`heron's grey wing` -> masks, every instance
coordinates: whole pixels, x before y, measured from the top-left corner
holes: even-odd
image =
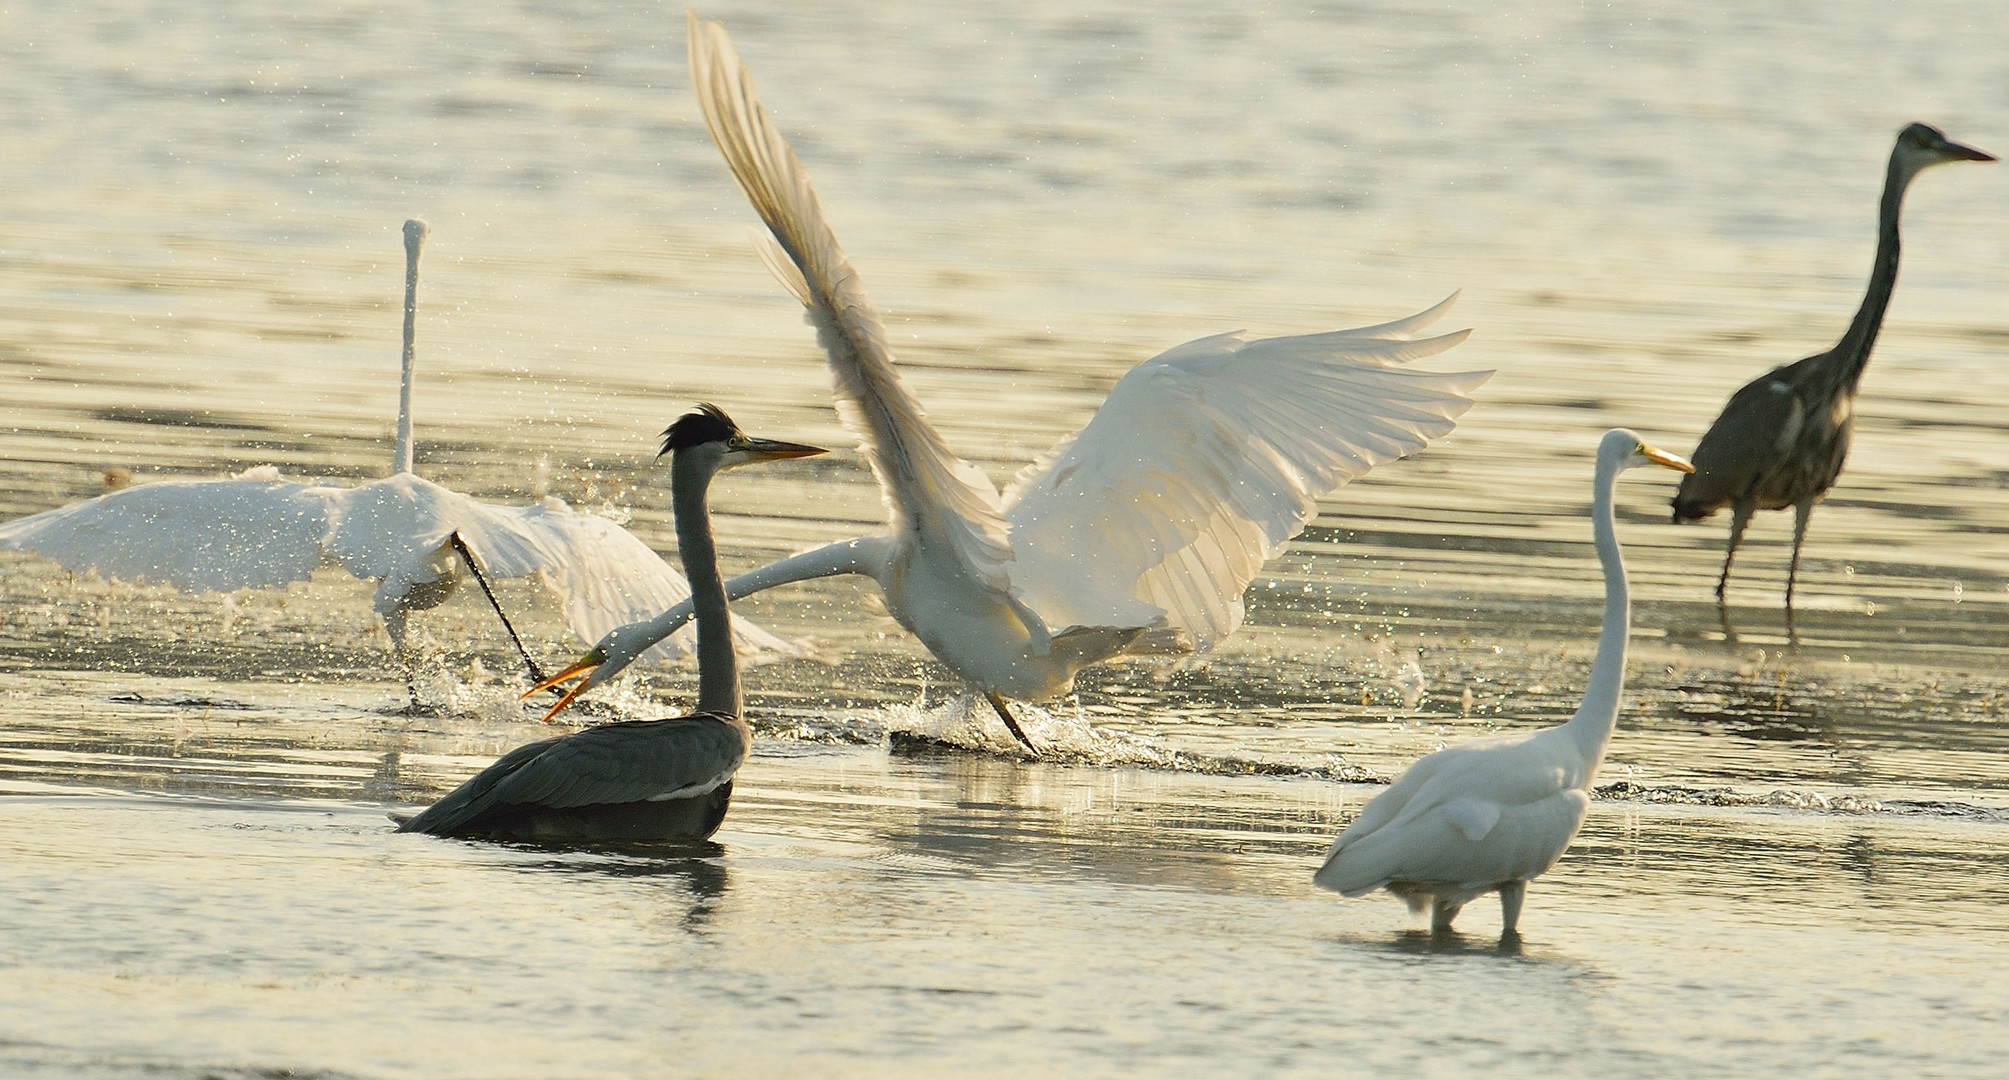
[[[560,740],[496,781],[491,798],[493,803],[561,808],[690,797],[709,792],[733,777],[750,748],[744,728],[712,714],[700,713],[673,719],[621,722],[590,728]]]
[[[1005,496],[1015,558],[1011,579],[1021,598],[1050,625],[1149,625],[1157,618],[1202,650],[1239,627],[1243,592],[1260,568],[1317,513],[1317,500],[1377,465],[1414,453],[1451,431],[1490,371],[1444,373],[1404,369],[1406,361],[1443,352],[1466,338],[1467,331],[1426,338],[1415,337],[1456,295],[1426,312],[1378,327],[1244,342],[1237,334],[1204,338],[1172,349],[1126,372],[1088,425],[1022,472]]]
[[[1781,367],[1746,384],[1734,394],[1697,445],[1690,459],[1696,471],[1682,478],[1674,500],[1679,517],[1703,516],[1754,490],[1762,478],[1780,467],[1786,460],[1803,423],[1803,399],[1791,381],[1783,377],[1789,368]]]
[[[763,258],[804,305],[826,352],[841,417],[860,439],[860,451],[879,481],[886,506],[896,526],[920,533],[924,543],[954,553],[975,579],[1002,592],[1007,586],[1011,551],[995,488],[981,470],[950,452],[896,372],[880,318],[823,215],[805,170],[759,103],[751,77],[720,24],[701,24],[693,12],[688,18],[690,74],[705,123],[740,186],[782,250],[786,260],[763,250]]]
[[[568,735],[550,738],[515,748],[422,812],[401,822],[396,831],[444,835],[457,830],[494,805],[493,793],[496,785],[557,744],[575,736]]]
[[[0,547],[37,553],[52,559],[73,572],[168,585],[193,592],[281,586],[308,577],[322,563],[328,489],[281,480],[275,470],[266,466],[228,479],[156,482],[139,485],[0,525]]]

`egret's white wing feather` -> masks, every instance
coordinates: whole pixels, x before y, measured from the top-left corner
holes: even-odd
[[[693,86],[708,129],[741,188],[798,275],[789,273],[769,249],[761,256],[787,288],[804,301],[832,372],[840,417],[860,439],[860,452],[876,475],[895,527],[920,533],[923,543],[953,552],[975,578],[995,590],[1004,591],[1011,552],[996,490],[982,471],[951,453],[897,374],[878,313],[825,219],[805,171],[760,104],[750,75],[719,24],[701,24],[694,13],[689,16],[689,61]]]
[[[1011,577],[1018,594],[1049,624],[1166,625],[1203,650],[1240,626],[1243,591],[1262,566],[1316,514],[1318,499],[1377,465],[1415,452],[1450,431],[1490,372],[1444,373],[1404,370],[1400,363],[1445,351],[1465,338],[1467,331],[1416,340],[1409,336],[1442,313],[1449,299],[1424,313],[1376,327],[1248,341],[1234,334],[1203,338],[1168,351],[1126,372],[1090,423],[1020,474],[1004,497],[1017,561]]]
[[[0,547],[38,553],[74,572],[171,586],[190,592],[276,587],[307,578],[324,561],[320,543],[326,527],[326,489],[278,479],[276,470],[263,469],[229,479],[164,481],[136,486],[0,525]]]
[[[326,540],[327,553],[358,577],[384,579],[377,601],[380,611],[397,604],[409,588],[455,572],[456,554],[445,544],[449,534],[458,530],[492,579],[537,576],[562,599],[570,627],[585,641],[596,641],[609,631],[676,605],[691,594],[686,580],[643,543],[613,521],[574,511],[559,499],[547,498],[542,504],[520,507],[485,504],[412,474],[400,474],[350,489],[326,489],[332,508]],[[797,647],[745,619],[734,619],[735,642],[740,651],[794,654]],[[653,659],[669,659],[695,650],[695,627],[687,627],[644,655]]]

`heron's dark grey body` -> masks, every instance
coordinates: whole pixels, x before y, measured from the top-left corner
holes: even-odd
[[[1673,502],[1674,522],[1701,520],[1729,505],[1733,514],[1725,561],[1716,592],[1723,601],[1735,553],[1753,514],[1758,510],[1795,509],[1795,528],[1785,603],[1789,616],[1801,547],[1812,508],[1830,490],[1843,468],[1851,444],[1855,414],[1854,401],[1895,284],[1900,254],[1898,220],[1904,192],[1917,172],[1930,165],[1953,160],[1993,160],[1989,155],[1951,142],[1930,126],[1914,123],[1900,133],[1890,159],[1879,213],[1879,238],[1872,275],[1860,307],[1843,338],[1829,351],[1772,370],[1738,390],[1700,441],[1691,458],[1696,472],[1683,478]]]
[[[613,723],[515,748],[420,815],[404,823],[399,831],[499,839],[657,839],[673,837],[707,838],[719,828],[728,807],[732,777],[750,749],[750,732],[740,716],[697,714],[681,718]]]

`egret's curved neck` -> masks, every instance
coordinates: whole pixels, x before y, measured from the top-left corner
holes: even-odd
[[[411,417],[415,361],[415,319],[418,272],[419,242],[408,238],[403,327],[403,348],[399,408],[394,449],[393,474],[414,472],[414,454]]]
[[[1872,273],[1866,293],[1850,326],[1834,350],[1840,362],[1836,368],[1836,385],[1853,393],[1860,380],[1880,329],[1897,277],[1900,255],[1899,217],[1904,194],[1915,172],[1906,168],[1894,153],[1889,167],[1880,205],[1878,242]]]
[[[1605,608],[1595,658],[1582,703],[1567,727],[1583,755],[1589,772],[1595,774],[1614,728],[1623,689],[1630,619],[1629,582],[1614,530],[1613,494],[1619,469],[1617,463],[1600,454],[1594,481],[1593,519],[1594,541],[1605,583]]]
[[[707,490],[715,468],[694,453],[676,452],[672,460],[672,498],[680,557],[690,585],[697,629],[698,711],[737,716],[742,712],[741,688],[732,639],[728,601],[719,568],[708,513]]]

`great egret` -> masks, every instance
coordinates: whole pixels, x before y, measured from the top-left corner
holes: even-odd
[[[730,637],[731,619],[708,518],[707,489],[715,473],[737,465],[824,453],[816,447],[749,438],[718,408],[708,405],[677,420],[664,434],[663,453],[671,456],[671,489],[680,553],[696,604],[698,691],[697,712],[682,718],[612,723],[516,748],[420,814],[402,823],[398,831],[505,839],[649,839],[710,837],[726,814],[734,775],[750,750],[751,734],[743,713],[737,663]]]
[[[732,579],[726,587],[734,599],[781,584],[834,574],[865,574],[878,581],[888,611],[938,657],[986,694],[1012,733],[1032,749],[1003,699],[1042,699],[1066,693],[1078,668],[1120,653],[1206,650],[1240,626],[1243,591],[1260,566],[1306,525],[1322,497],[1376,465],[1415,452],[1450,430],[1490,371],[1449,374],[1400,370],[1397,364],[1450,349],[1470,331],[1417,340],[1414,333],[1443,314],[1455,296],[1409,319],[1359,329],[1248,341],[1234,333],[1203,338],[1167,351],[1127,372],[1087,426],[1023,470],[1002,496],[984,473],[949,450],[899,376],[878,314],[824,217],[805,170],[757,100],[752,80],[720,24],[701,25],[693,12],[689,19],[689,70],[707,128],[773,239],[759,249],[769,269],[804,306],[827,356],[840,413],[879,482],[890,519],[888,531],[819,547]],[[618,628],[551,683],[584,674],[557,707],[610,678],[691,615],[685,603],[648,622]]]
[[[1919,171],[1949,161],[1995,161],[1994,155],[1950,141],[1936,128],[1914,122],[1899,133],[1889,160],[1879,215],[1879,238],[1868,289],[1847,331],[1830,351],[1776,368],[1744,385],[1733,396],[1694,449],[1695,472],[1682,481],[1672,502],[1675,523],[1705,519],[1726,505],[1733,509],[1726,554],[1716,591],[1719,605],[1727,605],[1726,588],[1735,554],[1754,511],[1794,508],[1796,518],[1784,601],[1789,623],[1801,549],[1812,509],[1832,487],[1844,465],[1852,435],[1855,397],[1895,284],[1900,257],[1899,216],[1905,190]]]
[[[1593,485],[1593,533],[1605,583],[1605,607],[1597,649],[1582,703],[1570,722],[1537,733],[1486,739],[1444,749],[1417,760],[1392,786],[1375,796],[1337,837],[1314,881],[1319,886],[1356,897],[1385,886],[1416,910],[1431,909],[1433,932],[1446,932],[1464,904],[1489,891],[1500,892],[1504,935],[1514,935],[1527,882],[1550,868],[1562,855],[1586,817],[1590,789],[1614,728],[1623,686],[1629,624],[1628,581],[1613,527],[1613,492],[1619,472],[1650,463],[1689,472],[1688,462],[1644,444],[1633,431],[1607,431],[1598,449]]]
[[[411,419],[418,258],[429,227],[413,219],[403,225],[407,264],[399,412],[391,476],[349,489],[283,480],[274,466],[256,467],[226,479],[167,481],[134,486],[0,525],[0,547],[43,554],[73,572],[169,585],[192,592],[277,587],[306,578],[325,562],[333,561],[358,578],[380,580],[373,605],[384,620],[400,669],[417,704],[406,637],[408,614],[444,603],[462,580],[450,537],[457,531],[494,577],[537,575],[562,598],[571,627],[588,641],[691,596],[686,582],[646,545],[611,520],[577,512],[555,497],[527,507],[495,506],[470,499],[414,474]],[[794,652],[791,644],[743,622],[736,636],[743,648]],[[660,656],[688,649],[691,635],[682,634]]]

